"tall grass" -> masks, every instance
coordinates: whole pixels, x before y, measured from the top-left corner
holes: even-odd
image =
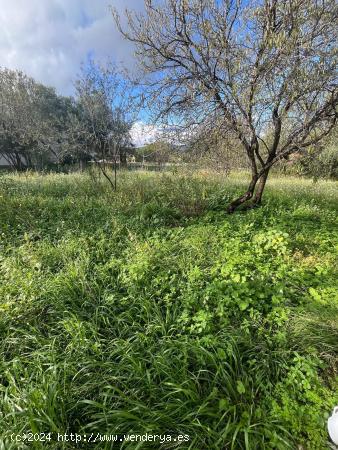
[[[0,278],[0,448],[68,449],[83,448],[111,449],[112,443],[85,443],[57,442],[55,433],[108,434],[143,433],[189,435],[190,440],[179,445],[183,449],[282,449],[293,448],[322,449],[328,446],[325,421],[332,407],[337,404],[338,306],[336,276],[337,192],[335,183],[282,177],[271,179],[262,208],[227,216],[224,212],[227,202],[244,188],[246,174],[234,174],[227,178],[209,173],[189,174],[140,173],[120,173],[118,191],[114,194],[98,174],[4,175],[0,177]],[[25,432],[54,433],[51,442],[12,443],[11,436]],[[152,444],[123,443],[120,448],[177,448],[177,441]]]

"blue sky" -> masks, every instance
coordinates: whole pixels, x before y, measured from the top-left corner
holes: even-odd
[[[122,63],[129,67],[133,65],[133,50],[131,44],[123,40],[116,29],[108,5],[116,6],[122,13],[125,7],[141,10],[143,2],[139,0],[0,0],[0,64],[5,67],[22,70],[42,83],[55,87],[59,93],[67,95],[73,92],[73,81],[79,71],[80,65],[90,55],[95,59],[103,61],[109,58]]]

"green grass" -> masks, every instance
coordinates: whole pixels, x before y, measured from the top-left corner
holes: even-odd
[[[270,179],[262,208],[229,215],[224,213],[227,202],[245,187],[246,174],[234,174],[229,178],[208,174],[121,173],[118,191],[114,194],[97,174],[45,175],[1,175],[0,183],[0,449],[40,448],[63,449],[111,449],[111,443],[80,444],[56,442],[20,444],[11,442],[10,433],[32,432],[121,434],[125,433],[188,434],[191,441],[181,444],[180,449],[282,449],[302,447],[311,450],[328,448],[326,418],[337,403],[338,304],[335,268],[337,264],[337,185],[331,182],[279,177]],[[138,445],[126,442],[121,448],[176,448],[175,443]]]

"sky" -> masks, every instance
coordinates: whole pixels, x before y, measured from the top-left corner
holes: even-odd
[[[117,62],[121,62],[128,66],[133,65],[133,49],[130,43],[126,42],[116,29],[112,16],[109,10],[109,5],[115,6],[121,13],[127,7],[133,9],[142,9],[142,0],[0,0],[0,65],[13,69],[20,69],[40,82],[56,87],[58,93],[66,95],[73,94],[73,81],[78,73],[82,62],[86,61],[90,55],[96,60],[104,60],[110,58]]]
[[[157,125],[147,124],[141,121],[136,121],[131,130],[131,134],[133,142],[136,147],[140,147],[151,143],[161,138],[161,130]]]

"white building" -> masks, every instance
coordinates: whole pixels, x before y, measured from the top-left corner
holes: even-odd
[[[10,165],[3,156],[0,155],[0,168],[5,168],[10,167]]]

